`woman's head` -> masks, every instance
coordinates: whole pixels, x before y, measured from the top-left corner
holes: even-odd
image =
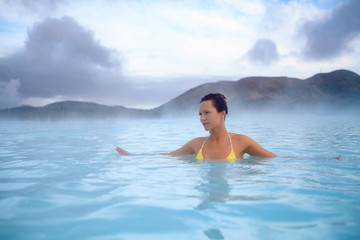
[[[226,114],[228,114],[227,98],[222,94],[220,93],[211,93],[209,94],[208,94],[201,99],[200,103],[202,102],[211,100],[213,105],[219,113],[223,111],[225,111]]]
[[[200,121],[203,125],[206,131],[210,131],[215,128],[224,124],[225,117],[228,111],[226,97],[223,95],[219,93],[214,93],[204,96],[201,100],[199,110]]]

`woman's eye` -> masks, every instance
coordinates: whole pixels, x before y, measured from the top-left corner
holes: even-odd
[[[203,114],[206,115],[210,113],[211,112],[206,111],[202,113],[199,112],[199,116],[202,116]]]

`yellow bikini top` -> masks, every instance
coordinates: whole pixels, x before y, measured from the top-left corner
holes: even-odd
[[[225,160],[236,160],[237,158],[234,151],[231,138],[229,132],[228,134],[231,146],[231,151],[227,157],[226,156]],[[209,137],[207,137],[203,143],[201,148],[197,154],[196,157],[196,159],[200,160],[204,160],[203,151],[202,151],[204,146],[206,142]]]

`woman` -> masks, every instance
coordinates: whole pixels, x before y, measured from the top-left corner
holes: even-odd
[[[180,155],[197,154],[195,158],[201,160],[206,159],[218,159],[235,160],[242,157],[246,153],[250,155],[261,157],[276,157],[276,155],[263,148],[255,141],[247,136],[228,132],[225,125],[225,118],[228,112],[227,101],[226,97],[219,93],[212,93],[205,96],[201,99],[199,113],[200,117],[200,121],[203,125],[206,131],[210,132],[210,137],[201,137],[193,139],[177,150],[165,154],[172,155]],[[117,147],[116,149],[120,154],[128,155],[130,154],[121,148]]]

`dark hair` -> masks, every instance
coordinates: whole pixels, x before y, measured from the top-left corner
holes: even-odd
[[[208,94],[201,99],[200,103],[204,101],[211,100],[212,100],[213,106],[218,110],[216,111],[221,112],[225,110],[226,114],[228,114],[227,99],[223,94],[219,93],[211,93],[209,94]]]

